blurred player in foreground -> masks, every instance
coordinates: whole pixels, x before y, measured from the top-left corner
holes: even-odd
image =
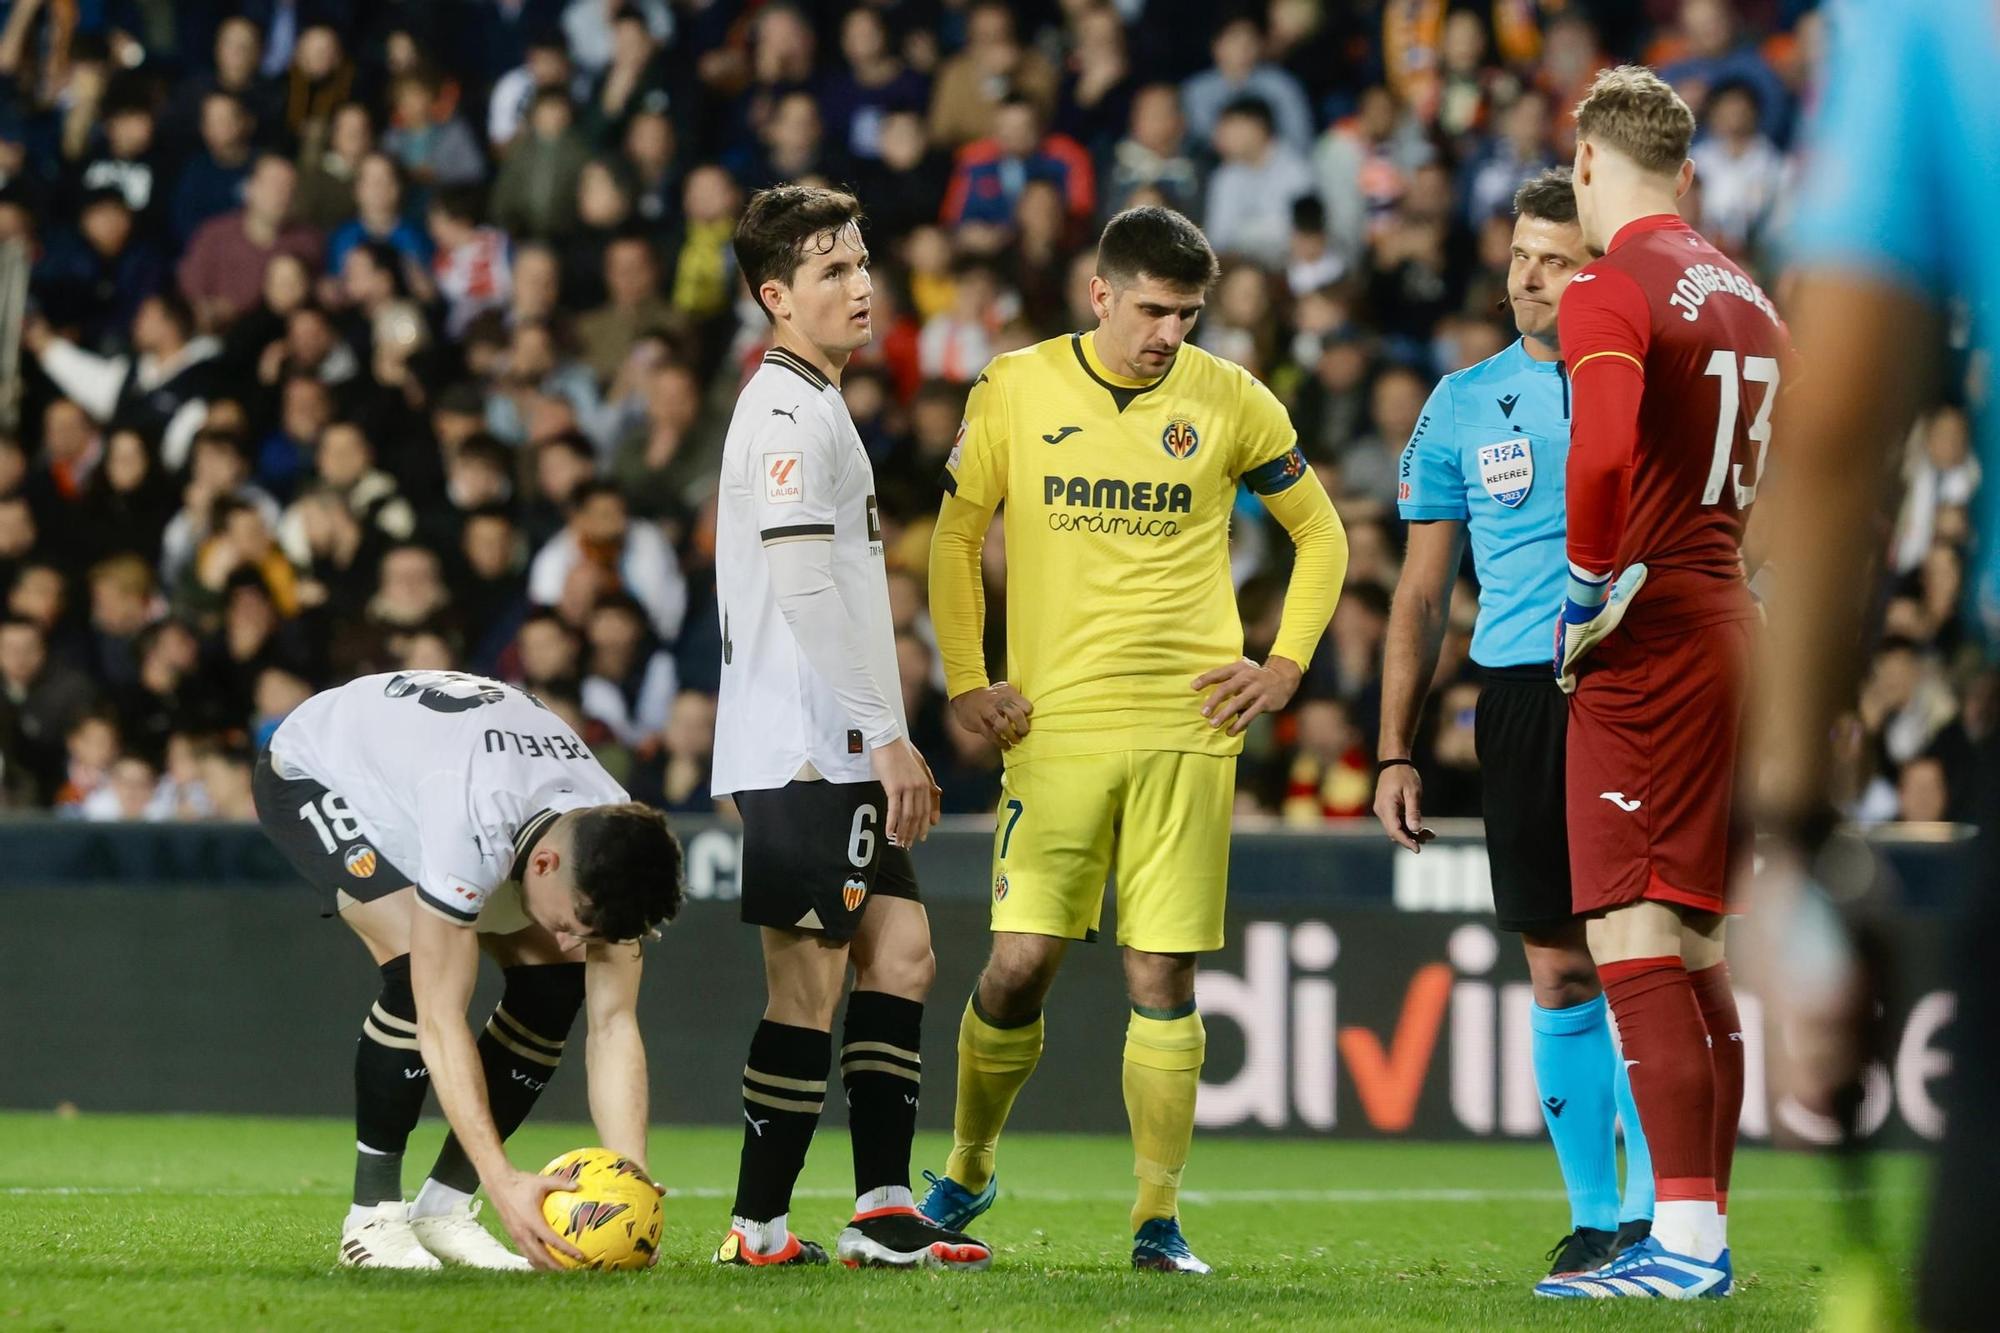
[[[1652,1155],[1657,1193],[1653,1233],[1594,1274],[1545,1280],[1536,1290],[1547,1296],[1673,1298],[1727,1295],[1733,1281],[1724,1218],[1745,1074],[1741,1030],[1724,954],[1724,923],[1737,831],[1732,812],[1756,610],[1743,575],[1742,532],[1761,479],[1789,335],[1757,284],[1680,219],[1675,206],[1692,181],[1692,111],[1651,71],[1629,65],[1601,73],[1578,109],[1574,186],[1585,243],[1603,255],[1573,278],[1560,307],[1559,335],[1576,394],[1566,494],[1569,585],[1556,631],[1556,672],[1571,696],[1567,786],[1574,906],[1592,919],[1588,941],[1621,1033],[1623,1054]]]
[[[1652,1173],[1625,1072],[1613,1049],[1607,1005],[1572,899],[1564,781],[1568,701],[1551,674],[1547,609],[1559,603],[1566,578],[1564,487],[1571,395],[1557,340],[1557,311],[1564,289],[1591,257],[1582,242],[1568,170],[1551,170],[1519,188],[1507,293],[1520,340],[1499,354],[1440,381],[1403,453],[1398,505],[1410,533],[1388,627],[1375,811],[1392,840],[1415,853],[1423,846],[1421,777],[1411,757],[1421,710],[1434,674],[1465,544],[1469,537],[1480,582],[1480,607],[1471,654],[1483,680],[1474,727],[1482,771],[1482,808],[1498,925],[1521,935],[1534,989],[1532,1056],[1543,1113],[1570,1197],[1571,1231],[1550,1251],[1551,1276],[1592,1270],[1649,1233]],[[1622,1209],[1617,1186],[1617,1121],[1625,1124],[1629,1170]]]
[[[643,938],[676,915],[682,900],[680,848],[661,813],[631,801],[571,729],[530,695],[497,681],[450,671],[409,671],[363,677],[313,696],[282,721],[253,774],[253,795],[264,832],[370,952],[381,973],[381,990],[364,1021],[355,1056],[357,1154],[353,1201],[341,1237],[343,1266],[435,1270],[441,1262],[488,1269],[555,1268],[551,1247],[579,1257],[544,1221],[541,1200],[562,1182],[511,1166],[502,1143],[524,1120],[560,1064],[577,1010],[588,1004],[588,1099],[603,1146],[645,1165],[648,1075],[636,1010]],[[413,1204],[402,1199],[401,1158],[429,1090],[434,1088],[452,1131]],[[476,1042],[465,1021],[483,951],[503,967],[501,999]],[[474,1193],[482,1184],[521,1253],[511,1254],[478,1223]]]
[[[827,1094],[832,1020],[853,966],[840,1055],[858,1196],[853,1219],[836,1239],[837,1256],[850,1265],[985,1268],[992,1252],[978,1242],[938,1227],[915,1211],[908,1166],[921,1080],[922,1007],[935,973],[930,936],[909,850],[936,823],[939,793],[904,719],[872,467],[838,387],[850,354],[869,342],[871,283],[857,200],[836,190],[786,185],[753,196],[733,241],[747,283],[773,327],[773,346],[740,394],[726,438],[718,503],[716,573],[724,645],[712,785],[717,796],[734,795],[744,826],[740,904],[744,921],[759,927],[768,996],[742,1075],[743,1146],[731,1226],[715,1257],[718,1263],[754,1267],[827,1263],[825,1248],[788,1231],[789,1202]]]
[[[1972,587],[1990,654],[2000,636],[2000,424],[1990,402],[1994,319],[2000,316],[2000,254],[1991,232],[2000,202],[2000,9],[1982,0],[1938,0],[1923,5],[1829,5],[1830,63],[1791,241],[1798,347],[1812,390],[1788,399],[1779,421],[1787,469],[1769,546],[1775,581],[1769,675],[1784,687],[1770,691],[1761,767],[1766,822],[1791,851],[1774,850],[1773,861],[1807,867],[1830,827],[1828,735],[1835,715],[1852,706],[1862,653],[1858,641],[1880,551],[1861,536],[1878,531],[1886,456],[1900,448],[1913,414],[1937,385],[1947,306],[1969,308],[1975,361],[1988,378],[1977,438],[1985,475],[1974,525],[1982,547]],[[1945,1134],[1921,1259],[1918,1314],[1926,1328],[1990,1328],[1995,1323],[1988,1242],[1993,1199],[2000,1190],[2000,1105],[2000,978],[1989,957],[2000,926],[2000,752],[1989,735],[1982,756],[1980,878],[1971,887],[1961,930]],[[1781,973],[1767,990],[1826,1056],[1799,1095],[1821,1103],[1856,1070],[1852,961],[1828,921],[1832,912],[1791,873],[1764,880],[1773,907],[1790,910]]]
[[[1288,703],[1334,609],[1346,563],[1346,535],[1278,400],[1244,370],[1186,342],[1219,270],[1206,237],[1180,213],[1154,207],[1127,210],[1105,225],[1089,290],[1099,325],[997,358],[974,383],[960,437],[949,456],[931,566],[932,611],[956,719],[1007,752],[993,863],[993,951],[961,1020],[954,1152],[922,1205],[941,1224],[960,1228],[993,1204],[995,1147],[1012,1105],[1042,1051],[1044,1001],[1071,942],[1096,938],[1107,877],[1115,872],[1129,1011],[1122,1080],[1135,1148],[1134,1267],[1205,1274],[1178,1227],[1177,1194],[1190,1148],[1205,1035],[1195,1002],[1196,957],[1222,945],[1235,764],[1246,725]],[[1264,664],[1246,659],[1230,570],[1227,523],[1240,484],[1248,484],[1291,535],[1297,553],[1275,647]],[[983,652],[982,542],[1003,500],[1008,573],[1008,681],[989,683]]]

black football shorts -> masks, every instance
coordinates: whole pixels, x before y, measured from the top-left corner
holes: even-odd
[[[840,942],[853,938],[868,900],[875,895],[921,901],[913,863],[907,849],[889,845],[883,826],[887,798],[880,782],[842,783],[816,781],[794,781],[780,788],[736,792],[734,796],[744,827],[741,867],[741,918],[748,924],[814,932]]]

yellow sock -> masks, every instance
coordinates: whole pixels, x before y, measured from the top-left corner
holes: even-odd
[[[1191,1145],[1200,1072],[1205,1053],[1205,1028],[1190,1004],[1185,1015],[1169,1018],[1152,1017],[1134,1010],[1128,1025],[1123,1064],[1123,1091],[1133,1138],[1138,1194],[1131,1218],[1135,1233],[1148,1219],[1176,1217],[1178,1192]]]
[[[958,1045],[957,1098],[954,1119],[954,1146],[946,1165],[946,1176],[975,1193],[985,1188],[993,1173],[996,1144],[1016,1097],[1037,1064],[1043,1048],[1044,1021],[1039,1013],[1029,1023],[1010,1027],[995,1026],[978,1012],[976,997],[967,1004],[961,1023]]]

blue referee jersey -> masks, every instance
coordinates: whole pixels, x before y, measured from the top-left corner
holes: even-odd
[[[1562,604],[1566,578],[1565,472],[1570,430],[1570,387],[1560,362],[1535,362],[1518,339],[1505,351],[1441,379],[1401,457],[1397,508],[1406,521],[1454,520],[1466,523],[1481,590],[1471,653],[1476,664],[1493,668],[1550,663],[1552,655],[1552,626]]]

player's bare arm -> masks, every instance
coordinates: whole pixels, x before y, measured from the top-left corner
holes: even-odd
[[[488,1107],[486,1083],[475,1042],[464,1017],[475,988],[480,954],[475,933],[422,908],[414,912],[411,928],[411,973],[418,1014],[418,1038],[439,1102],[520,1254],[538,1268],[552,1270],[561,1267],[547,1250],[559,1250],[581,1260],[583,1255],[553,1232],[542,1215],[541,1200],[562,1182],[515,1168],[508,1159]]]
[[[1438,662],[1454,584],[1465,541],[1465,524],[1451,519],[1410,523],[1404,564],[1394,593],[1385,644],[1378,757],[1384,765],[1378,777],[1373,809],[1391,840],[1415,853],[1436,835],[1422,827],[1422,777],[1410,759],[1416,730]]]
[[[641,946],[636,943],[592,944],[585,951],[585,979],[588,1032],[586,1068],[591,1115],[603,1146],[646,1168],[647,1162],[648,1085],[646,1055],[636,1012],[643,963]]]

